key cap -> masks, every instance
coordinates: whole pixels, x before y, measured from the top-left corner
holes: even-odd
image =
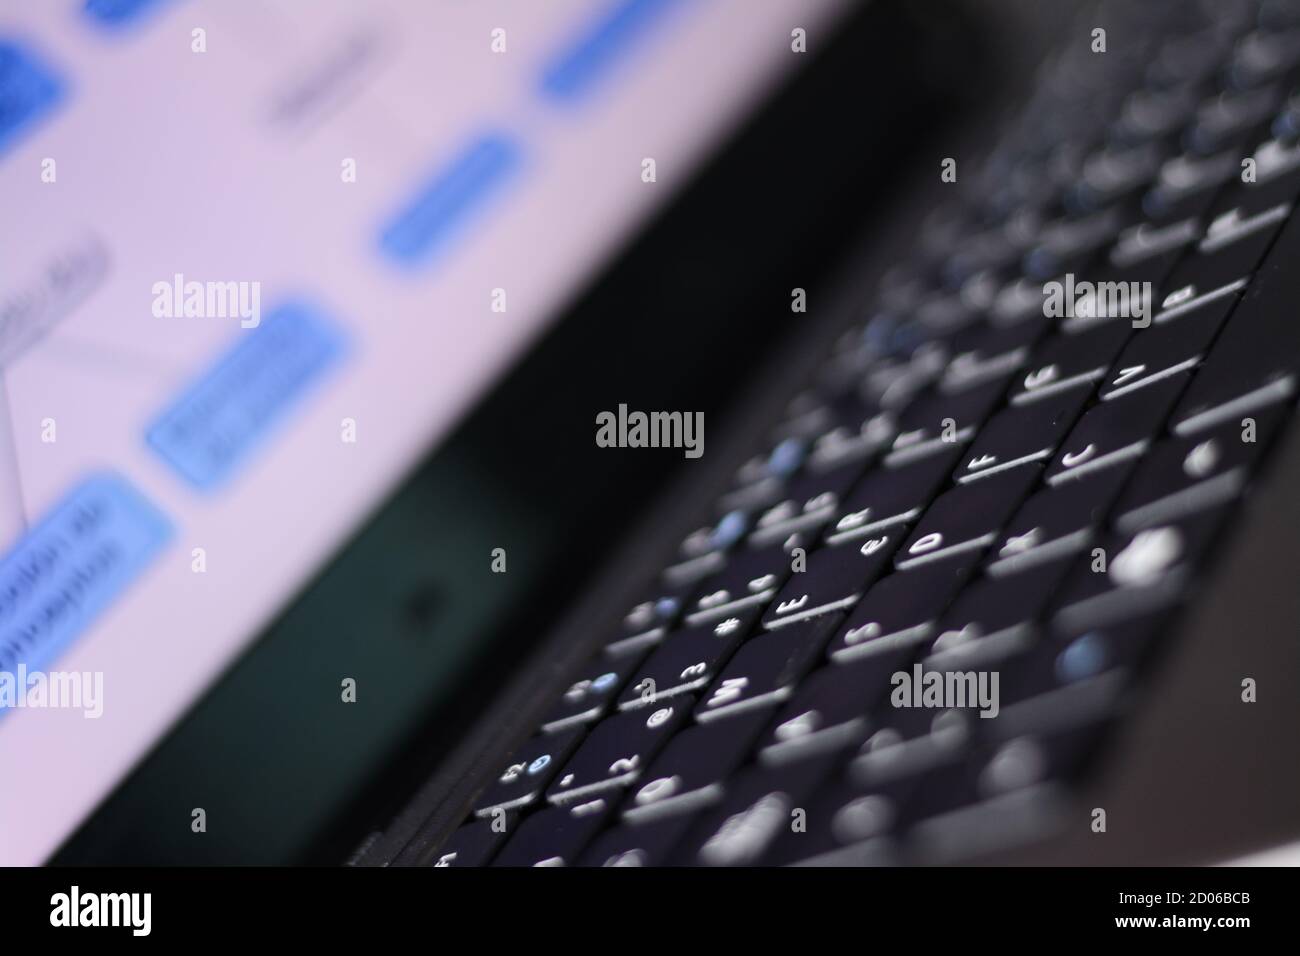
[[[677,735],[657,758],[644,776],[644,782],[635,787],[622,811],[623,818],[630,822],[642,822],[670,815],[692,812],[720,801],[727,778],[744,763],[767,720],[767,714],[749,713],[727,721],[689,727]]]
[[[1031,465],[992,475],[986,480],[957,486],[941,495],[924,514],[914,531],[899,549],[895,557],[896,568],[902,570],[968,552],[980,551],[993,543],[1002,526],[1026,498],[1040,477],[1041,467]]]
[[[877,786],[921,773],[964,757],[972,749],[976,722],[980,720],[970,709],[913,707],[896,707],[890,703],[896,696],[905,700],[907,687],[896,685],[874,719],[875,729],[868,737],[849,766],[850,779],[863,786]],[[903,669],[912,679],[912,669]]]
[[[1188,217],[1161,225],[1143,222],[1126,230],[1120,236],[1108,257],[1108,267],[1120,270],[1149,270],[1147,281],[1162,282],[1188,246],[1200,238],[1202,230],[1196,218]]]
[[[573,683],[550,712],[540,728],[543,733],[551,734],[595,721],[603,716],[632,673],[641,663],[646,655],[642,651],[615,657],[604,656],[589,663],[583,677]]]
[[[667,596],[676,602],[685,597],[695,581],[722,566],[726,559],[726,552],[743,539],[750,529],[752,518],[746,506],[730,506],[723,510],[716,524],[702,526],[686,536],[678,550],[678,562],[665,569],[663,576]],[[660,598],[652,599],[651,608],[658,612]],[[772,479],[779,488],[780,480]],[[672,618],[665,622],[671,624]]]
[[[1059,485],[1078,481],[1119,464],[1130,463],[1146,452],[1151,442],[1162,430],[1170,411],[1190,379],[1190,373],[1182,372],[1149,385],[1140,392],[1097,404],[1083,415],[1062,444],[1059,453],[1046,470],[1045,479],[1049,485]]]
[[[1125,199],[1151,182],[1164,158],[1156,143],[1146,142],[1128,146],[1107,145],[1095,152],[1085,161],[1079,180],[1067,190],[1066,202],[1070,207],[1083,211],[1093,211]]]
[[[1183,436],[1241,416],[1292,396],[1296,388],[1296,374],[1300,369],[1300,324],[1293,320],[1298,280],[1291,265],[1300,253],[1300,220],[1293,218],[1284,228],[1266,262],[1211,349],[1203,365],[1174,412],[1175,431]]]
[[[874,579],[888,567],[889,559],[901,535],[901,530],[883,530],[866,540],[820,549],[809,556],[806,571],[794,573],[763,618],[763,626],[768,629],[778,628],[793,622],[836,611],[854,604]]]
[[[1240,158],[1236,149],[1229,149],[1207,157],[1186,153],[1165,161],[1155,183],[1142,199],[1142,209],[1149,218],[1165,221],[1200,215],[1211,205],[1218,189],[1240,173]]]
[[[1045,225],[1040,235],[1038,244],[1026,254],[1022,263],[1026,275],[1039,279],[1046,279],[1076,269],[1087,261],[1090,255],[1098,249],[1106,246],[1115,238],[1125,225],[1117,209],[1111,207],[1084,216],[1076,217],[1063,217]]]
[[[898,468],[879,468],[870,473],[849,495],[841,515],[828,531],[826,541],[833,545],[875,535],[881,530],[914,520],[931,501],[950,475],[960,455],[960,449],[954,448]]]
[[[936,623],[975,565],[975,559],[968,555],[960,555],[952,559],[893,574],[876,583],[851,615],[842,630],[830,643],[830,656],[833,661],[844,662],[917,644],[931,636]]]
[[[1252,432],[1240,422],[1229,422],[1186,438],[1170,438],[1156,445],[1143,461],[1116,506],[1116,524],[1120,531],[1130,533],[1151,525],[1166,522],[1235,499],[1245,486],[1258,459],[1285,418],[1285,410],[1275,406],[1253,414],[1253,441],[1242,440]]]
[[[977,386],[1005,385],[1013,373],[1022,367],[1028,359],[1031,349],[1046,330],[1051,322],[1040,314],[1010,326],[993,326],[983,325],[954,337],[952,349],[953,355],[938,384],[939,393],[946,395],[964,395]],[[1003,389],[998,389],[998,399]]]
[[[887,413],[864,411],[853,417],[846,416],[819,433],[813,440],[808,462],[809,468],[816,471],[836,468],[843,464],[856,462],[865,467],[881,451],[893,441],[897,425]]]
[[[874,404],[885,410],[896,411],[906,406],[942,372],[947,356],[943,343],[931,340],[921,342],[905,360],[886,360],[875,364],[868,369],[860,391],[861,397],[869,404]],[[933,338],[933,332],[922,332],[922,338]],[[919,325],[919,321],[913,318],[908,324]]]
[[[587,799],[628,786],[636,780],[687,717],[694,704],[692,696],[682,696],[648,709],[634,711],[610,717],[596,725],[548,790],[547,800],[558,804]]]
[[[484,820],[464,825],[455,831],[439,849],[430,864],[435,867],[479,867],[486,866],[504,842],[508,834],[514,831],[515,816],[507,813],[497,824],[494,820]]]
[[[945,616],[935,639],[926,649],[926,664],[932,667],[966,666],[972,662],[988,662],[1020,650],[1033,640],[1036,630],[1035,621],[1042,613],[1073,561],[1067,556],[1039,563],[1016,574],[984,578],[964,590]]]
[[[1295,69],[1297,63],[1300,59],[1300,33],[1294,30],[1256,30],[1241,38],[1225,71],[1239,88],[1247,89],[1265,83]]]
[[[1079,481],[1067,482],[1041,490],[1028,499],[1004,529],[987,570],[992,577],[1011,575],[1038,563],[1080,551],[1091,541],[1094,530],[1100,527],[1134,466],[1129,462],[1096,472]]]
[[[1005,388],[1002,382],[994,381],[954,394],[935,392],[923,397],[906,410],[899,422],[899,431],[884,461],[887,466],[896,467],[910,463],[929,455],[946,451],[952,446],[966,443],[998,404]]]
[[[779,703],[789,697],[796,683],[820,658],[826,644],[840,621],[837,615],[822,615],[758,636],[740,648],[703,698],[695,714],[696,720],[704,722]]]
[[[1111,722],[1103,718],[1039,733],[1026,734],[1001,741],[978,757],[976,784],[981,797],[989,799],[1051,780],[1073,782],[1080,779],[1099,750]]]
[[[1001,664],[1001,710],[997,719],[986,721],[991,738],[1006,741],[1025,734],[1040,734],[1088,724],[1115,715],[1120,692],[1156,646],[1168,620],[1161,614],[1140,614],[1127,620],[1055,636]]]
[[[780,501],[761,513],[748,540],[750,546],[756,548],[777,544],[794,535],[819,536],[822,527],[835,517],[843,497],[860,476],[864,468],[861,462],[851,462],[826,472],[805,473],[792,482],[785,496]]]
[[[1010,396],[1010,403],[1016,406],[1034,404],[1048,397],[1070,392],[1087,391],[1091,384],[1101,380],[1123,348],[1132,332],[1131,322],[1120,319],[1110,319],[1073,334],[1066,332],[1059,333],[1044,344],[1029,362],[1029,370],[1013,389]]]
[[[868,716],[888,694],[892,674],[912,661],[912,648],[905,647],[840,664],[821,668],[800,684],[793,697],[778,713],[771,729],[760,743],[760,761],[773,766],[836,750],[864,739],[869,725]]]
[[[746,548],[733,555],[724,570],[702,582],[699,591],[687,605],[685,624],[692,627],[735,615],[744,611],[768,604],[791,573],[791,556],[782,544],[755,549]]]
[[[1239,212],[1235,218],[1239,222],[1249,221],[1261,213],[1269,213],[1275,217],[1279,208],[1295,202],[1300,195],[1300,150],[1295,141],[1296,120],[1300,118],[1300,99],[1292,97],[1292,107],[1280,114],[1274,125],[1274,131],[1285,131],[1285,136],[1275,136],[1258,144],[1252,155],[1256,163],[1256,181],[1251,183],[1235,182],[1218,196],[1208,216],[1211,221],[1235,209]]]
[[[613,655],[641,652],[660,641],[680,615],[685,597],[694,587],[693,578],[665,585],[652,593],[650,597],[636,604],[625,617],[619,631],[606,646],[606,653]]]
[[[693,626],[672,635],[637,668],[618,701],[619,709],[625,711],[654,706],[669,698],[706,686],[735,651],[753,627],[758,609],[751,609],[741,614],[714,622]]]
[[[621,825],[600,835],[585,852],[579,865],[597,867],[648,867],[665,865],[673,849],[695,821],[691,815],[679,815],[635,825]]]
[[[834,862],[834,854],[848,847],[859,847],[860,857],[852,861],[872,865],[884,865],[892,861],[893,850],[888,839],[894,835],[908,797],[917,785],[915,779],[905,779],[867,788],[836,777],[815,795],[807,809],[807,825],[805,830],[783,834],[772,849],[771,862],[777,865],[787,865],[805,860],[816,864],[821,857]]]
[[[980,433],[963,457],[963,462],[954,474],[955,480],[962,483],[983,479],[987,476],[1051,457],[1078,417],[1089,397],[1090,388],[1077,388],[1019,407],[1010,407],[997,414]]]
[[[1224,296],[1190,312],[1165,321],[1158,315],[1153,327],[1136,334],[1116,361],[1114,368],[1101,387],[1100,399],[1110,401],[1197,366],[1235,304],[1235,295]]]
[[[491,865],[497,867],[567,866],[575,862],[588,842],[599,832],[610,812],[609,804],[603,799],[593,799],[573,806],[553,807],[527,817],[519,826]]]
[[[1207,551],[1225,516],[1224,509],[1213,509],[1174,522],[1145,529],[1127,537],[1115,536],[1104,547],[1107,562],[1105,571],[1092,571],[1096,561],[1090,557],[1077,568],[1064,589],[1055,620],[1059,626],[1074,630],[1107,624],[1163,607],[1178,599],[1186,585],[1195,564]]]
[[[685,865],[738,866],[758,864],[778,837],[790,829],[794,809],[805,806],[809,797],[832,770],[832,764],[827,760],[814,759],[774,771],[758,768],[744,772],[729,789],[722,803],[707,812],[678,848],[675,859]]]
[[[527,806],[539,801],[546,787],[573,752],[582,736],[580,729],[562,733],[532,738],[521,746],[511,758],[504,770],[476,801],[476,816],[489,817],[496,808],[511,809]]]
[[[1254,273],[1285,220],[1286,208],[1260,213],[1246,217],[1232,211],[1223,214],[1208,225],[1206,236],[1198,244],[1195,252],[1180,262],[1167,279],[1164,289],[1169,290],[1191,289],[1197,295],[1248,278]]]
[[[1189,148],[1205,156],[1231,146],[1240,138],[1271,118],[1282,102],[1282,89],[1276,85],[1247,90],[1230,90],[1208,98],[1202,102],[1191,125],[1184,133],[1184,141]]]

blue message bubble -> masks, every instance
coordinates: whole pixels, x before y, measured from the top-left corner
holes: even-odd
[[[168,520],[121,476],[105,471],[85,480],[39,524],[30,530],[0,562],[0,671],[13,673],[20,663],[32,671],[54,659],[110,605],[149,565],[172,535]]]
[[[183,478],[199,489],[214,489],[227,481],[272,431],[342,357],[346,343],[340,330],[311,304],[294,301],[274,309],[255,330],[239,333],[241,339],[176,400],[147,430],[146,442]]]
[[[613,0],[605,11],[597,17],[554,57],[544,65],[539,86],[546,97],[563,102],[578,100],[591,92],[613,69],[660,21],[663,14],[683,4],[685,0]]]
[[[64,97],[65,86],[55,71],[30,51],[9,38],[0,37],[0,154],[18,140],[20,136],[52,112]]]
[[[100,26],[116,29],[133,24],[142,16],[172,0],[86,0],[83,7],[85,14]]]
[[[387,257],[402,265],[414,265],[425,261],[451,238],[517,171],[521,163],[522,151],[514,140],[502,133],[491,133],[474,141],[448,164],[438,170],[416,190],[415,194],[382,229],[379,245]]]

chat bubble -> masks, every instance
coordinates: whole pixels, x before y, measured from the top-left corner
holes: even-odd
[[[340,360],[346,348],[340,330],[315,307],[302,301],[277,306],[254,330],[237,332],[240,340],[179,397],[146,431],[147,444],[184,479],[198,489],[211,490],[225,484]]]
[[[13,672],[19,664],[34,670],[54,659],[104,611],[147,568],[172,535],[169,521],[119,474],[107,472],[93,475],[78,486],[49,515],[27,533],[0,562],[0,671]]]

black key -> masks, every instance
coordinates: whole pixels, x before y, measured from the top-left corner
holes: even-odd
[[[1028,365],[1029,370],[1017,383],[1010,396],[1012,405],[1029,405],[1064,392],[1076,392],[1102,379],[1126,343],[1133,330],[1130,321],[1112,318],[1076,333],[1062,332],[1052,337],[1038,350]]]
[[[1239,150],[1229,149],[1207,157],[1185,154],[1170,159],[1163,165],[1154,185],[1143,197],[1142,208],[1148,217],[1162,221],[1202,215],[1211,205],[1220,186],[1238,176],[1241,171]]]
[[[632,673],[646,655],[642,652],[632,652],[617,657],[603,656],[589,663],[583,677],[572,684],[546,718],[541,727],[542,732],[550,734],[592,722],[603,716]]]
[[[1142,274],[1145,280],[1161,284],[1187,246],[1199,239],[1202,231],[1197,219],[1190,217],[1160,225],[1144,222],[1128,229],[1120,237],[1108,256],[1108,267]]]
[[[992,556],[989,573],[996,576],[1017,573],[1024,568],[1045,560],[1077,552],[1087,545],[1096,529],[1101,527],[1110,508],[1132,469],[1131,463],[1106,469],[1089,475],[1083,479],[1043,489],[1028,499],[1005,527]]]
[[[745,548],[734,554],[724,569],[701,583],[699,591],[687,605],[685,622],[691,627],[738,614],[749,609],[767,605],[791,574],[791,555],[782,545],[756,549]]]
[[[996,474],[985,480],[957,486],[941,495],[928,509],[909,538],[899,549],[895,557],[895,564],[901,570],[964,553],[979,551],[993,543],[1002,526],[1023,502],[1037,482],[1041,472],[1039,466],[1027,466]]]
[[[1088,722],[1109,712],[1109,707],[1099,707],[1082,694],[1071,697],[1071,691],[1089,685],[1117,688],[1130,678],[1156,646],[1168,619],[1161,615],[1138,615],[1128,620],[1062,634],[1045,641],[1002,663],[1000,692],[1003,709],[998,719],[987,722],[990,735],[1003,740],[1031,731],[1061,728]],[[1113,703],[1113,691],[1108,701],[1106,696],[1099,698],[1105,703]]]
[[[644,776],[644,782],[633,789],[621,813],[626,820],[636,822],[694,811],[717,802],[723,796],[725,780],[744,763],[768,718],[763,713],[749,713],[727,721],[690,727],[677,735],[656,759]]]
[[[916,671],[904,668],[910,682],[906,685],[896,682],[884,706],[874,715],[874,727],[849,766],[850,777],[861,785],[874,786],[901,779],[962,758],[970,752],[974,742],[977,723],[985,723],[973,708],[937,708],[922,706],[895,706],[894,701],[911,702],[911,683],[915,681]]]
[[[864,470],[863,463],[854,461],[825,472],[806,472],[793,481],[782,499],[760,514],[748,539],[749,545],[754,548],[776,545],[794,536],[806,535],[819,537],[822,528],[837,515],[842,499]]]
[[[1111,207],[1083,216],[1058,219],[1045,225],[1040,234],[1038,244],[1026,254],[1022,264],[1026,275],[1039,279],[1045,279],[1068,272],[1086,263],[1093,252],[1108,245],[1126,225],[1117,208]]]
[[[1276,237],[1286,217],[1287,208],[1245,215],[1233,210],[1223,214],[1210,223],[1205,238],[1199,243],[1195,252],[1180,262],[1167,279],[1164,288],[1172,293],[1178,290],[1190,290],[1191,295],[1199,295],[1247,279],[1253,274]]]
[[[907,799],[910,829],[907,835],[911,863],[948,863],[1041,837],[1059,825],[1067,805],[1061,784],[1078,779],[1098,751],[1108,720],[1085,714],[1084,722],[1044,733],[1032,733],[1010,739],[995,748],[975,754],[963,765],[947,765],[922,778]]]
[[[977,770],[974,765],[977,758],[973,754],[966,759],[941,762],[913,778],[905,799],[901,801],[900,811],[894,826],[901,831],[909,831],[935,817],[978,804],[980,800]]]
[[[724,509],[716,524],[703,526],[687,535],[680,547],[677,562],[664,570],[662,587],[656,595],[638,608],[643,616],[650,613],[665,618],[657,623],[670,626],[676,619],[682,599],[688,596],[696,581],[722,567],[726,560],[726,553],[746,536],[751,526],[752,518],[747,509],[751,504],[734,505]],[[772,479],[775,490],[781,488],[781,480]],[[666,613],[671,608],[673,614]]]
[[[646,648],[659,642],[680,616],[685,598],[694,587],[690,580],[683,579],[679,582],[666,584],[633,607],[624,618],[621,628],[606,646],[606,652],[612,655],[641,652]]]
[[[847,463],[856,461],[864,466],[879,452],[892,442],[897,427],[889,414],[872,411],[863,411],[858,414],[832,424],[814,438],[808,458],[808,467],[814,471],[834,468]]]
[[[776,599],[774,607],[764,615],[763,624],[767,629],[777,628],[796,621],[842,609],[855,603],[870,584],[885,569],[902,533],[901,529],[882,530],[864,541],[856,541],[815,551],[808,559],[806,571],[794,573]]]
[[[956,464],[960,451],[956,446],[948,451],[896,468],[879,468],[870,473],[849,495],[840,518],[828,530],[827,543],[834,544],[874,535],[882,529],[909,522],[919,516],[948,478]]]
[[[668,698],[706,686],[735,651],[753,627],[758,609],[749,609],[741,614],[676,632],[651,654],[640,667],[636,668],[618,703],[620,710],[631,710],[656,705]]]
[[[1095,719],[1071,726],[1017,736],[1001,742],[979,757],[976,782],[981,798],[993,798],[1051,780],[1073,782],[1080,779],[1098,753],[1105,734],[1111,724],[1106,719]],[[1064,673],[1071,674],[1074,654],[1090,656],[1092,652],[1086,648],[1070,654],[1071,663],[1064,666]]]
[[[1011,376],[1027,362],[1032,347],[1051,323],[1041,314],[1009,326],[982,326],[962,333],[953,339],[953,355],[938,385],[939,393],[946,395],[967,395],[977,386],[1005,385]],[[999,398],[1004,389],[998,389]]]
[[[760,758],[764,763],[774,765],[838,749],[864,738],[869,725],[867,717],[888,693],[891,675],[911,662],[911,647],[877,653],[865,658],[821,668],[801,683],[793,698],[778,713],[771,729],[760,744]]]
[[[1293,131],[1285,140],[1275,137],[1260,143],[1253,153],[1256,164],[1256,180],[1252,183],[1236,182],[1217,197],[1209,217],[1213,220],[1234,209],[1238,210],[1236,221],[1249,221],[1258,214],[1273,211],[1300,198],[1300,151],[1295,144]],[[1293,97],[1291,108],[1286,111],[1282,126],[1297,129],[1296,123],[1300,116],[1300,100]]]
[[[640,710],[607,718],[596,726],[564,768],[547,792],[548,799],[555,804],[590,798],[628,785],[635,781],[685,720],[694,704],[693,697],[683,696],[646,710]]]
[[[1293,266],[1300,252],[1300,219],[1293,217],[1281,234],[1264,265],[1212,348],[1207,359],[1174,413],[1175,431],[1184,436],[1241,416],[1291,396],[1296,391],[1296,376],[1300,369],[1300,324],[1293,318],[1299,279]]]
[[[605,799],[593,799],[574,806],[553,807],[527,817],[518,827],[491,865],[495,867],[567,866],[577,862],[583,849],[601,828],[612,809]]]
[[[703,698],[696,711],[696,720],[708,721],[780,702],[788,698],[797,682],[820,658],[826,644],[838,623],[838,616],[823,615],[760,635],[741,647]]]
[[[1036,564],[1016,574],[985,578],[965,589],[946,614],[937,636],[927,649],[929,665],[934,667],[968,663],[974,660],[985,661],[1014,652],[1034,639],[1035,619],[1043,612],[1063,577],[1073,562],[1069,556]]]
[[[1179,85],[1171,89],[1142,88],[1132,93],[1125,100],[1119,117],[1112,128],[1115,138],[1122,142],[1139,142],[1165,138],[1177,132],[1193,117],[1198,103],[1193,91]]]
[[[889,863],[891,851],[886,842],[896,831],[908,798],[918,784],[914,778],[865,787],[837,777],[818,792],[808,807],[806,829],[783,834],[772,851],[771,861],[779,866],[807,860],[815,864],[821,860],[834,861],[833,853],[856,846],[872,854],[860,862]]]
[[[475,802],[477,816],[484,817],[491,815],[498,808],[511,809],[530,805],[539,801],[548,783],[554,778],[576,747],[583,734],[579,729],[558,734],[535,737],[524,743],[514,754],[503,771]]]
[[[1066,201],[1073,207],[1092,210],[1132,198],[1135,193],[1151,182],[1162,163],[1163,154],[1157,143],[1149,141],[1138,144],[1120,145],[1108,144],[1090,156],[1083,166],[1079,180],[1068,190]]]
[[[1118,398],[1197,365],[1235,304],[1237,298],[1234,293],[1214,298],[1198,307],[1185,312],[1180,309],[1171,310],[1170,316],[1157,316],[1153,328],[1137,332],[1116,362],[1114,368],[1100,389],[1100,397],[1104,402]]]
[[[1247,483],[1256,462],[1285,417],[1285,410],[1275,406],[1252,414],[1253,427],[1237,422],[1229,422],[1187,438],[1170,438],[1156,445],[1144,460],[1116,505],[1117,527],[1123,532],[1133,532],[1143,527],[1175,519],[1236,498]]]
[[[595,867],[644,867],[665,865],[672,851],[693,823],[693,817],[689,815],[678,815],[635,825],[621,825],[600,835],[585,852],[579,865]]]
[[[918,345],[905,360],[888,360],[874,364],[867,371],[861,389],[862,398],[870,405],[893,411],[905,407],[942,372],[947,357],[945,348],[937,341],[925,341]],[[921,337],[933,337],[934,332],[922,329]],[[913,326],[921,324],[912,319]]]
[[[435,867],[479,867],[486,866],[513,830],[515,819],[513,814],[507,814],[495,820],[484,820],[464,825],[455,831],[439,849],[431,864]]]
[[[805,807],[809,798],[833,768],[833,762],[825,759],[805,761],[776,771],[761,769],[747,770],[730,786],[721,804],[707,812],[684,840],[675,857],[677,861],[688,865],[729,866],[751,865],[762,862],[765,855],[776,840],[790,830],[799,818],[797,811]]]
[[[1140,531],[1130,536],[1115,536],[1104,547],[1106,561],[1104,572],[1098,559],[1088,556],[1072,574],[1071,580],[1064,586],[1056,621],[1059,626],[1075,630],[1126,619],[1171,604],[1182,595],[1196,563],[1206,552],[1225,517],[1225,509],[1219,508]]]
[[[994,381],[953,394],[937,391],[923,397],[908,408],[899,421],[899,431],[884,461],[887,466],[896,467],[916,461],[932,454],[947,451],[950,446],[966,443],[997,406],[1005,389],[1003,382]]]
[[[1077,388],[1019,407],[1010,407],[997,414],[982,431],[963,457],[964,461],[953,477],[963,483],[1050,457],[1073,425],[1089,396],[1090,388]]]
[[[1213,153],[1235,144],[1238,139],[1271,118],[1283,101],[1283,90],[1278,86],[1266,86],[1252,89],[1224,91],[1208,98],[1201,104],[1191,125],[1184,133],[1184,141],[1190,149],[1203,155]]]
[[[975,565],[974,559],[968,555],[906,571],[897,572],[876,583],[850,616],[844,627],[830,645],[830,657],[838,663],[916,644],[930,637],[938,620]]]
[[[1190,379],[1190,372],[1181,372],[1150,385],[1141,391],[1098,404],[1085,413],[1062,444],[1058,455],[1047,468],[1045,479],[1049,485],[1072,483],[1114,466],[1131,462],[1142,455],[1162,430],[1170,411]]]

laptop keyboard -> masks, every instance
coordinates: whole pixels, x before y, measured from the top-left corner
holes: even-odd
[[[1120,5],[1073,25],[1069,46],[1043,64],[1038,88],[980,166],[925,223],[912,256],[886,274],[859,323],[843,336],[704,522],[525,742],[430,861],[437,865],[714,865],[929,862],[983,852],[1050,830],[1140,698],[1153,653],[1178,642],[1173,615],[1199,579],[1292,411],[1300,358],[1300,328],[1293,311],[1300,224],[1291,212],[1300,190],[1300,3],[1221,2]],[[995,701],[974,691],[979,675],[997,675]],[[1093,26],[1107,27],[1106,52],[1094,52]]]

